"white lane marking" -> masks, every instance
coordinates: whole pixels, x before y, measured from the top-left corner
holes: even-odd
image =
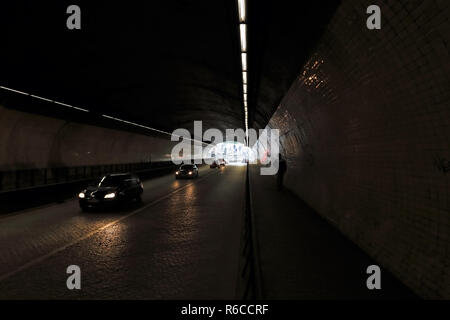
[[[77,239],[72,241],[65,245],[59,248],[55,249],[48,253],[32,260],[20,266],[15,269],[0,276],[0,282],[12,276],[33,266],[66,249],[94,235],[99,232],[128,218],[166,199],[172,195],[181,191],[194,184],[199,181],[200,181],[218,172],[214,170],[213,172],[208,173],[204,176],[199,178],[195,181],[185,185],[165,195],[134,211],[99,228]]]

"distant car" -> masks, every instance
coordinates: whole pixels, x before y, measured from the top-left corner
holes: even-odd
[[[215,168],[219,167],[218,163],[215,161],[211,164],[210,163],[210,168]]]
[[[143,184],[137,176],[129,173],[122,173],[118,174],[109,174],[102,177],[102,178],[91,184],[85,189],[78,194],[80,208],[84,211],[97,207],[113,207],[128,201],[135,200],[139,202],[141,201],[141,196],[143,192]]]
[[[183,178],[197,178],[199,174],[198,173],[198,167],[194,164],[184,164],[180,166],[180,168],[176,171],[175,175],[176,179]]]

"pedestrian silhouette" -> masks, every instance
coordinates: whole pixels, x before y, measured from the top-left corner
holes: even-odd
[[[277,175],[277,188],[278,190],[282,190],[283,188],[283,182],[285,173],[287,170],[287,164],[285,160],[282,156],[283,155],[279,154],[279,167]]]

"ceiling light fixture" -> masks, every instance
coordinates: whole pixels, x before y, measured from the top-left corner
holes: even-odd
[[[244,52],[242,53],[241,54],[242,70],[245,71],[247,71],[247,54]]]
[[[239,18],[240,22],[245,22],[246,20],[246,13],[245,0],[238,0],[238,4]]]
[[[247,47],[246,30],[246,24],[240,24],[240,34],[241,46],[241,50],[242,52],[246,52],[247,51]]]
[[[248,116],[247,93],[247,67],[248,63],[247,58],[247,36],[246,13],[246,0],[237,0],[238,4],[239,24],[240,22],[239,29],[240,36],[241,54],[242,75],[243,85],[243,90],[244,112],[245,127],[247,139],[247,147],[248,145]]]
[[[56,101],[50,99],[35,95],[31,94],[21,91],[6,87],[2,86],[0,86],[0,89],[2,89],[16,93],[31,97],[32,98],[33,98],[56,104],[70,108],[80,111],[87,112],[89,112],[89,110],[71,105]]]

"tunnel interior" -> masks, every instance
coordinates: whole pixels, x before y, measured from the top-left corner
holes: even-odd
[[[450,295],[449,251],[450,238],[449,140],[450,48],[450,5],[441,1],[378,1],[382,11],[382,28],[376,31],[366,27],[367,9],[373,1],[291,1],[247,0],[248,111],[249,127],[253,129],[279,130],[280,152],[286,163],[285,188],[338,232],[420,297],[448,299]],[[194,121],[202,121],[203,130],[214,128],[222,132],[245,127],[240,52],[238,1],[214,0],[181,0],[112,5],[110,1],[76,1],[81,10],[81,30],[66,29],[67,7],[73,3],[65,0],[45,3],[28,1],[3,2],[0,6],[0,26],[2,42],[0,71],[0,194],[33,187],[37,183],[59,182],[58,167],[66,170],[66,179],[76,180],[80,171],[111,170],[152,168],[153,164],[170,162],[172,148],[177,141],[170,139],[170,132],[183,127],[195,136]],[[218,146],[210,157],[231,157],[235,163],[256,162],[256,152],[246,146],[232,143]],[[253,178],[255,194],[267,182]],[[268,217],[283,213],[283,202]],[[228,178],[233,183],[246,175],[237,174]],[[302,245],[291,243],[292,249]]]
[[[99,3],[79,2],[83,9],[83,27],[77,32],[57,27],[68,18],[57,13],[64,12],[70,3],[66,1],[44,4],[25,1],[4,5],[1,12],[4,47],[2,73],[4,86],[87,109],[98,115],[105,114],[170,132],[177,128],[192,128],[193,119],[201,119],[205,127],[222,129],[243,127],[243,120],[239,50],[239,23],[237,15],[237,1],[174,1],[142,4],[134,6],[115,5],[105,1]],[[251,113],[250,122],[261,129],[265,126],[317,40],[336,7],[338,1],[308,2],[300,5],[287,2],[278,4],[271,1],[248,1],[248,36],[249,58],[248,87]],[[22,107],[35,112],[41,109],[32,106],[33,102],[28,102]],[[296,31],[301,42],[289,41],[292,31]],[[8,106],[16,106],[15,102],[4,102]]]

